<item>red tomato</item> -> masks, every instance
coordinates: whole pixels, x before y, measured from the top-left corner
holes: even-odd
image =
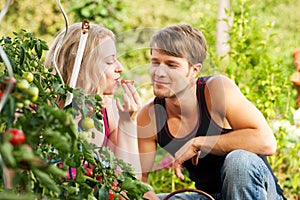
[[[109,192],[109,200],[113,200],[114,198],[114,191],[110,189]]]
[[[93,170],[90,168],[85,168],[85,171],[86,169],[85,175],[90,177],[93,178]]]
[[[5,79],[5,83],[7,83],[12,82],[13,86],[15,86],[17,81],[14,77],[6,77]]]
[[[125,84],[124,83],[126,84],[129,83],[130,84],[134,84],[134,80],[126,80],[122,79],[121,82],[121,84]]]
[[[87,105],[89,106],[89,113],[88,113],[90,117],[94,112],[96,110],[94,108],[91,104]]]
[[[11,134],[12,136],[10,140],[10,143],[15,146],[15,145],[24,144],[25,140],[25,135],[23,131],[18,129],[12,128],[11,128],[7,130],[6,133],[7,134]]]
[[[0,91],[0,101],[2,99],[3,93],[4,92]]]
[[[101,182],[102,180],[103,182],[103,177],[99,175],[99,176],[96,177],[97,180]]]

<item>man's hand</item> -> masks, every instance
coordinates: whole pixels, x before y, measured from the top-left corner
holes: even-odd
[[[196,165],[198,164],[198,160],[200,156],[200,150],[199,143],[197,140],[197,138],[194,138],[189,141],[176,152],[175,155],[174,169],[176,176],[182,180],[184,179],[184,176],[181,171],[183,167],[182,164],[186,161],[192,158],[192,164]]]

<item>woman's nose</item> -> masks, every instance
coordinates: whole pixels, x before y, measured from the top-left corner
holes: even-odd
[[[116,66],[115,71],[117,73],[121,73],[123,71],[123,67],[121,63],[117,60],[116,62]]]

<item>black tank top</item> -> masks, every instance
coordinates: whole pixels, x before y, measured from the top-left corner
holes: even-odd
[[[226,129],[219,126],[211,117],[208,110],[204,94],[204,90],[206,86],[206,81],[211,77],[209,76],[198,78],[197,83],[197,94],[196,92],[198,103],[198,116],[195,116],[195,120],[199,120],[198,121],[194,129],[184,137],[180,138],[174,138],[169,131],[167,120],[167,116],[165,106],[165,99],[156,97],[154,100],[154,104],[156,120],[157,130],[157,141],[159,145],[167,151],[173,156],[182,146],[192,138],[199,136],[204,136],[225,134],[231,132],[233,129]],[[196,188],[205,191],[209,193],[220,193],[222,185],[221,184],[221,176],[220,171],[224,161],[225,156],[219,156],[207,153],[202,153],[198,161],[198,165],[196,166],[192,164],[191,159],[183,163],[183,166],[188,170],[190,179],[195,182]],[[271,172],[274,178],[276,183],[278,182],[272,171],[265,156],[260,156],[266,164]],[[279,194],[282,194],[282,190],[277,184],[277,189]]]

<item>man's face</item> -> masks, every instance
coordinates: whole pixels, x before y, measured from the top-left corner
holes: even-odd
[[[163,97],[167,98],[174,97],[187,88],[192,81],[194,81],[194,77],[191,72],[191,69],[188,62],[185,58],[176,57],[168,55],[161,51],[157,50],[152,50],[150,69],[150,73],[151,79],[153,86],[153,91],[155,96],[159,97]]]

